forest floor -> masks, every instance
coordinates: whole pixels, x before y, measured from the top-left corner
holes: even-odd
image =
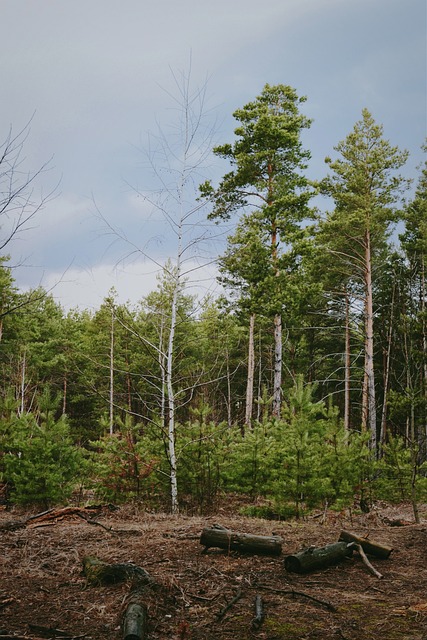
[[[115,510],[102,508],[91,523],[70,512],[45,520],[26,520],[31,514],[18,509],[0,511],[0,638],[82,638],[94,640],[122,638],[121,618],[131,586],[128,582],[104,586],[90,586],[82,572],[82,557],[94,556],[107,563],[133,563],[147,570],[160,587],[144,589],[144,600],[148,609],[147,639],[152,640],[272,640],[287,639],[378,640],[427,640],[427,505],[420,505],[421,524],[414,524],[409,505],[392,506],[380,504],[367,514],[335,513],[313,514],[303,520],[271,521],[240,516],[231,506],[206,517],[147,513],[131,505]],[[311,545],[320,546],[337,541],[342,528],[394,548],[388,559],[369,558],[375,568],[383,574],[382,580],[371,575],[357,554],[336,566],[305,575],[289,573],[284,570],[284,557]],[[202,530],[216,523],[236,531],[269,536],[275,533],[283,538],[282,555],[278,557],[260,556],[214,549],[204,553],[199,541]],[[253,626],[255,597],[261,596],[264,607],[264,620],[259,626]],[[22,526],[13,529],[11,522],[20,521]]]

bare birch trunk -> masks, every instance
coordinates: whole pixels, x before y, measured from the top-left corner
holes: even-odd
[[[20,400],[19,415],[22,416],[24,412],[25,408],[25,396],[26,374],[26,350],[24,350],[22,358],[21,372],[20,395]]]
[[[226,354],[226,361],[227,367],[226,371],[227,375],[227,420],[228,428],[231,429],[232,427],[232,397],[231,380],[230,371],[229,352],[227,347]]]
[[[250,317],[249,328],[248,362],[247,384],[246,391],[246,402],[245,423],[250,429],[252,425],[253,400],[254,394],[254,379],[255,363],[254,340],[255,314],[252,313]]]
[[[166,409],[165,411],[166,403],[166,379],[165,358],[165,354],[163,346],[163,338],[164,324],[165,322],[163,313],[162,312],[161,320],[158,355],[158,360],[161,379],[161,398],[160,415],[163,426],[165,423]]]
[[[63,395],[62,410],[62,414],[65,415],[66,414],[67,404],[67,375],[65,372],[63,382]]]
[[[282,391],[281,387],[282,383],[282,320],[281,315],[276,314],[274,318],[274,369],[273,392],[273,398],[272,413],[274,417],[279,418],[281,413],[281,405]]]
[[[111,310],[111,320],[110,343],[110,380],[109,403],[109,431],[110,435],[113,435],[114,429],[114,309],[112,305]]]
[[[366,312],[366,337],[365,368],[367,384],[368,414],[368,419],[370,435],[370,445],[372,450],[376,452],[377,448],[376,413],[375,388],[374,365],[374,346],[373,323],[373,303],[372,280],[371,252],[370,241],[370,233],[368,229],[366,232],[365,257],[365,272],[366,304],[365,308]]]
[[[176,280],[173,295],[171,311],[171,324],[168,344],[167,359],[166,380],[168,400],[168,444],[170,471],[171,503],[171,512],[176,515],[179,511],[177,478],[177,465],[175,445],[175,398],[172,381],[173,365],[173,353],[176,324],[180,274],[177,269]]]
[[[425,261],[424,256],[422,256],[421,269],[421,295],[422,329],[423,358],[424,396],[427,406],[427,343],[426,310],[426,296],[425,273]],[[425,441],[425,457],[427,460],[427,414],[425,417],[424,433]]]

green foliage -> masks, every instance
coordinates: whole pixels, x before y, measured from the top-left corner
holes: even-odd
[[[228,466],[224,471],[224,487],[230,491],[240,491],[254,497],[263,496],[271,502],[266,511],[282,516],[291,512],[299,517],[307,509],[327,503],[339,507],[352,503],[356,492],[360,492],[372,475],[372,458],[366,443],[366,435],[345,432],[339,419],[337,409],[331,406],[327,409],[323,401],[314,401],[315,384],[304,384],[302,377],[298,377],[294,386],[287,395],[286,407],[280,420],[256,422],[251,430],[244,434],[234,433]]]
[[[159,466],[159,458],[161,454],[160,443],[148,435],[143,435],[143,429],[141,425],[133,425],[129,417],[124,422],[118,421],[118,430],[112,435],[108,434],[91,443],[92,482],[97,495],[103,499],[114,502],[124,502],[133,499],[141,499],[149,495],[153,498],[158,489],[158,484],[152,474]],[[108,426],[108,419],[103,419],[104,431]]]
[[[228,466],[224,471],[224,486],[227,491],[237,491],[248,495],[254,498],[259,495],[270,495],[272,488],[272,479],[277,469],[277,463],[274,459],[277,454],[278,446],[278,439],[274,429],[275,425],[267,420],[260,422],[255,422],[252,428],[243,434],[236,430],[233,435]]]
[[[407,447],[403,438],[398,436],[391,436],[388,441],[383,447],[383,455],[378,464],[379,472],[375,480],[374,487],[375,492],[378,497],[391,502],[407,501],[415,499],[421,501],[427,499],[427,463],[419,464],[419,452],[414,450],[415,444]],[[412,492],[415,487],[415,493]]]
[[[223,470],[227,465],[229,454],[230,433],[228,426],[224,423],[217,424],[207,420],[211,410],[207,405],[203,405],[199,408],[192,410],[193,419],[184,425],[177,425],[176,431],[178,467],[178,486],[183,497],[191,504],[195,504],[199,513],[206,513],[212,510],[223,485]]]
[[[47,507],[52,504],[59,503],[67,499],[84,475],[86,466],[84,457],[80,449],[72,441],[66,416],[55,419],[55,406],[46,393],[39,403],[39,415],[26,413],[7,422],[2,420],[2,430],[6,431],[4,442],[6,452],[3,459],[4,471],[4,480],[11,486],[11,501],[20,504],[40,503]]]

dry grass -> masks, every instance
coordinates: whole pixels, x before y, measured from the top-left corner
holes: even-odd
[[[255,638],[268,640],[325,638],[340,640],[427,640],[427,506],[421,507],[422,524],[397,527],[387,525],[395,518],[412,519],[408,506],[388,507],[382,504],[373,513],[358,515],[327,513],[323,523],[321,517],[299,521],[273,522],[242,517],[227,509],[207,518],[146,513],[134,506],[113,512],[104,510],[97,518],[103,527],[91,525],[80,518],[72,516],[40,526],[35,522],[23,528],[1,532],[0,631],[7,637],[43,638],[49,634],[33,626],[63,630],[73,637],[81,636],[94,640],[122,638],[120,623],[124,604],[131,588],[129,583],[89,588],[82,572],[82,557],[91,555],[109,563],[132,562],[146,569],[160,586],[158,590],[147,589],[143,597],[148,607],[150,640],[231,640]],[[310,545],[320,546],[337,540],[343,527],[395,548],[388,560],[371,560],[384,577],[381,581],[369,574],[358,558],[306,576],[286,573],[283,566],[283,556]],[[261,535],[279,534],[284,540],[282,557],[269,558],[216,550],[203,554],[198,540],[202,529],[217,522],[234,530]],[[256,594],[262,596],[266,618],[259,628],[252,627]],[[0,515],[0,524],[25,517],[25,513],[3,511]],[[242,596],[221,616],[223,609],[239,592]],[[293,589],[319,601],[292,594]],[[337,610],[331,611],[327,602]]]

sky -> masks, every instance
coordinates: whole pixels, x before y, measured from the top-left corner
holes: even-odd
[[[262,0],[215,0],[156,0],[0,0],[0,89],[0,139],[5,140],[11,126],[15,134],[30,122],[21,171],[35,171],[47,162],[49,167],[34,184],[33,199],[56,188],[55,195],[7,247],[17,286],[22,290],[40,285],[48,289],[63,308],[97,309],[113,286],[120,302],[136,303],[156,287],[159,268],[176,253],[176,239],[160,210],[147,205],[157,187],[155,172],[164,160],[154,152],[160,131],[168,145],[173,138],[177,117],[176,98],[183,73],[196,92],[200,87],[205,94],[203,119],[215,145],[232,141],[236,123],[232,112],[258,97],[266,83],[290,85],[307,100],[302,109],[313,121],[303,140],[312,155],[308,171],[311,178],[322,178],[326,172],[325,157],[334,153],[333,147],[350,133],[366,106],[392,144],[411,152],[404,173],[416,181],[427,131],[426,82],[427,37],[426,0]],[[194,272],[198,294],[215,293],[214,264]],[[228,168],[209,156],[196,178],[217,180]],[[222,243],[212,240],[204,249],[203,259],[213,261]]]

